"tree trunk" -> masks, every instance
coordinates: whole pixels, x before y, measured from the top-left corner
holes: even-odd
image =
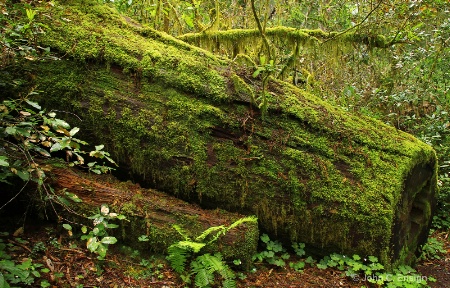
[[[387,268],[400,264],[412,264],[417,249],[426,239],[436,200],[437,162],[433,149],[410,135],[370,118],[352,115],[330,105],[317,97],[284,82],[272,80],[268,83],[269,114],[263,121],[253,101],[261,90],[261,80],[252,77],[253,70],[236,66],[205,51],[148,28],[143,28],[121,17],[105,5],[86,4],[82,7],[74,5],[49,11],[52,19],[46,32],[40,39],[41,46],[48,46],[66,56],[63,60],[29,64],[26,68],[31,82],[42,90],[40,102],[45,102],[45,106],[76,113],[84,119],[77,124],[75,117],[69,120],[86,132],[85,136],[105,145],[108,151],[121,163],[121,167],[141,183],[209,208],[220,208],[235,212],[257,215],[263,230],[280,239],[307,243],[307,247],[324,253],[335,252],[377,256]]]
[[[175,224],[184,229],[193,240],[208,228],[221,225],[228,226],[244,216],[222,210],[205,210],[195,205],[189,204],[172,196],[150,189],[144,189],[130,182],[119,182],[111,176],[97,176],[81,173],[69,168],[53,168],[48,172],[51,185],[59,195],[65,197],[64,193],[68,191],[77,195],[83,201],[79,203],[71,203],[69,208],[82,216],[87,217],[97,213],[99,207],[103,204],[108,204],[111,212],[121,213],[127,216],[127,220],[121,221],[119,229],[110,231],[129,245],[147,252],[158,253],[165,252],[169,245],[185,239],[173,228]],[[246,222],[230,230],[216,241],[204,248],[205,252],[221,252],[224,257],[231,261],[239,258],[245,267],[249,268],[252,261],[252,256],[256,254],[259,236],[258,224]],[[144,242],[139,242],[138,238],[142,235],[147,235],[149,240]],[[68,218],[75,216],[66,213]],[[86,224],[92,226],[92,222]]]

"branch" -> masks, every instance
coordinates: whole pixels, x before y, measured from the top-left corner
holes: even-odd
[[[342,35],[347,33],[353,29],[354,29],[360,26],[369,18],[371,14],[377,10],[379,6],[383,3],[383,0],[379,0],[381,1],[370,11],[362,21],[351,27],[341,32],[340,32],[333,37],[324,41],[324,43],[335,39],[336,38]]]
[[[263,28],[257,14],[254,2],[254,0],[251,0],[251,6],[254,17],[257,24],[258,29],[263,40],[265,45],[268,52],[268,58],[269,60],[272,59],[271,54],[271,50],[270,45],[267,38],[266,38],[264,29]]]

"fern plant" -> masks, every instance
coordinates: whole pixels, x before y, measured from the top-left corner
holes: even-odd
[[[250,216],[239,219],[228,227],[223,225],[211,227],[206,230],[194,239],[191,239],[187,232],[178,225],[173,226],[181,236],[185,239],[171,245],[168,249],[168,259],[172,267],[180,276],[185,283],[190,284],[194,276],[194,283],[196,287],[217,287],[216,276],[220,279],[223,287],[229,288],[236,287],[235,274],[223,259],[221,253],[216,253],[212,255],[209,253],[204,254],[199,254],[204,247],[218,240],[218,238],[224,235],[230,230],[246,222],[257,222],[256,216]],[[197,258],[193,255],[198,254]]]

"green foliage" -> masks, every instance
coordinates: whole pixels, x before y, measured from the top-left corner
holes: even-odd
[[[7,95],[15,99],[3,99],[0,105],[0,182],[11,184],[11,178],[19,178],[27,183],[31,181],[37,183],[42,201],[54,201],[65,207],[70,204],[67,199],[74,201],[80,200],[72,193],[66,191],[65,196],[56,195],[51,187],[45,184],[46,174],[37,158],[49,158],[54,151],[64,155],[71,166],[79,166],[97,174],[111,172],[112,168],[96,162],[85,163],[84,154],[93,159],[105,160],[111,164],[115,164],[108,153],[102,150],[103,145],[95,146],[95,151],[87,152],[82,150],[82,146],[89,144],[75,137],[80,129],[77,127],[71,128],[69,124],[63,120],[56,117],[56,113],[52,111],[47,112],[37,103],[30,99],[38,94],[37,90],[33,87],[26,89],[27,93],[19,92],[15,95]],[[41,10],[46,8],[35,8],[30,4],[23,2],[8,1],[0,3],[0,46],[2,47],[0,57],[0,87],[21,87],[21,80],[11,79],[6,68],[19,61],[29,61],[57,59],[50,54],[50,49],[39,46],[37,37],[44,32],[46,26],[39,21]],[[25,188],[25,184],[19,193]],[[52,2],[47,5],[54,5]]]
[[[381,287],[406,287],[410,288],[419,287],[427,287],[427,281],[433,282],[436,279],[419,275],[416,271],[409,266],[400,266],[392,271],[392,273],[386,272],[384,270],[384,266],[378,262],[378,258],[373,256],[362,259],[359,255],[354,255],[350,257],[338,254],[332,254],[321,259],[317,266],[320,269],[325,269],[330,268],[337,269],[341,271],[345,271],[345,275],[352,278],[352,280],[356,282],[361,281],[366,281],[370,283],[375,284]]]
[[[81,240],[86,240],[86,245],[89,251],[98,255],[98,260],[104,260],[106,256],[108,250],[108,246],[117,242],[116,238],[112,236],[108,236],[108,229],[111,229],[119,227],[117,224],[108,223],[114,219],[123,220],[127,218],[123,215],[115,213],[109,211],[109,207],[105,204],[100,206],[100,212],[87,218],[93,220],[93,228],[88,232],[88,227],[84,226],[81,229],[82,233],[86,235],[81,235]],[[72,235],[72,229],[71,225],[67,224],[63,224],[63,228],[69,231],[69,235]]]
[[[0,9],[3,13],[0,13],[0,45],[2,49],[0,56],[0,68],[6,67],[17,61],[25,59],[30,61],[46,59],[56,59],[50,53],[50,49],[42,47],[37,44],[37,38],[40,34],[44,33],[45,25],[40,22],[38,18],[41,11],[35,10],[29,3],[13,3],[13,1],[3,1],[0,5]],[[8,84],[0,80],[0,86]]]
[[[70,165],[84,168],[95,173],[105,173],[114,169],[110,167],[96,162],[85,163],[84,155],[94,158],[106,160],[110,163],[115,164],[107,152],[101,151],[102,145],[95,147],[96,151],[88,152],[82,150],[82,146],[88,143],[75,137],[80,128],[71,128],[67,122],[56,117],[56,113],[52,111],[48,112],[41,108],[39,104],[28,99],[37,92],[32,92],[26,97],[14,100],[4,100],[0,105],[0,142],[2,143],[0,161],[0,181],[11,185],[10,178],[19,178],[27,183],[31,181],[37,183],[43,201],[53,201],[65,207],[69,205],[68,199],[76,202],[81,200],[75,195],[66,191],[64,195],[56,195],[51,187],[44,183],[46,176],[45,171],[37,158],[50,158],[53,152],[63,152],[67,161],[70,161]]]
[[[266,261],[268,263],[279,267],[283,267],[287,264],[284,260],[290,259],[290,256],[282,246],[282,244],[278,241],[272,241],[267,234],[263,234],[260,238],[265,245],[265,250],[253,256],[253,261],[257,260],[260,262]]]
[[[421,254],[420,259],[423,260],[441,259],[441,255],[443,255],[447,253],[447,251],[444,247],[444,243],[436,238],[432,237],[429,237],[426,244],[423,245],[421,249],[422,253]]]
[[[7,248],[12,244],[5,244],[1,238],[0,241],[0,287],[2,288],[19,287],[28,286],[33,284],[41,277],[41,273],[47,273],[49,269],[43,268],[42,264],[38,263],[34,263],[31,258],[25,258],[19,263],[11,257],[8,253]],[[44,280],[40,282],[41,287],[47,287],[48,282]]]
[[[219,277],[222,287],[235,287],[235,274],[223,259],[221,253],[216,253],[212,255],[209,253],[199,255],[194,259],[195,255],[201,252],[202,248],[218,240],[219,237],[224,235],[229,231],[244,223],[249,222],[253,223],[257,221],[257,217],[251,216],[239,219],[229,226],[223,226],[225,225],[210,227],[194,239],[191,239],[187,232],[183,230],[180,226],[174,225],[174,227],[185,240],[172,244],[168,249],[168,259],[172,267],[181,277],[185,283],[191,283],[193,276],[195,287],[210,287],[218,282],[216,277]]]
[[[259,109],[260,108],[264,117],[265,114],[266,115],[268,108],[268,99],[270,96],[267,89],[269,78],[273,74],[276,69],[273,58],[272,60],[271,58],[267,64],[266,61],[266,57],[261,55],[260,60],[260,67],[259,65],[253,74],[254,79],[255,78],[261,75],[262,81],[262,88],[261,93],[259,97],[257,97],[256,101]]]
[[[264,250],[256,254],[252,257],[253,261],[264,262],[281,268],[286,266],[286,260],[290,259],[290,254],[283,248],[282,244],[278,241],[272,241],[267,234],[263,234],[260,238],[262,242],[266,246]],[[314,261],[310,255],[306,260],[297,261],[297,262],[289,261],[289,267],[299,272],[303,271],[306,264],[307,263],[311,265]],[[296,255],[301,258],[306,255],[305,249],[305,243],[293,243],[292,246]]]

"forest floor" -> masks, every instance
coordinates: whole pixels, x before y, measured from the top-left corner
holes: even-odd
[[[81,242],[77,242],[67,235],[67,231],[52,225],[41,225],[37,226],[25,226],[25,230],[9,231],[9,235],[2,233],[0,237],[0,242],[7,243],[8,249],[7,253],[14,259],[19,262],[32,257],[34,263],[39,263],[43,265],[38,269],[47,268],[51,272],[43,273],[33,286],[26,287],[75,287],[80,288],[93,287],[110,288],[127,287],[186,287],[179,277],[169,266],[163,256],[142,255],[138,252],[126,247],[121,247],[119,243],[110,246],[106,260],[102,261],[97,260],[95,255],[89,252]],[[301,273],[289,268],[279,268],[269,265],[255,264],[256,272],[238,273],[237,287],[365,287],[380,287],[369,283],[362,278],[354,279],[345,276],[342,271],[330,269],[323,270],[316,267],[307,266]],[[450,287],[450,242],[448,238],[448,233],[436,232],[432,236],[445,243],[444,248],[448,252],[437,259],[422,261],[416,268],[421,275],[435,278],[437,282],[428,282],[431,287]],[[39,284],[46,279],[50,286]],[[6,232],[5,227],[0,227],[0,231]]]

